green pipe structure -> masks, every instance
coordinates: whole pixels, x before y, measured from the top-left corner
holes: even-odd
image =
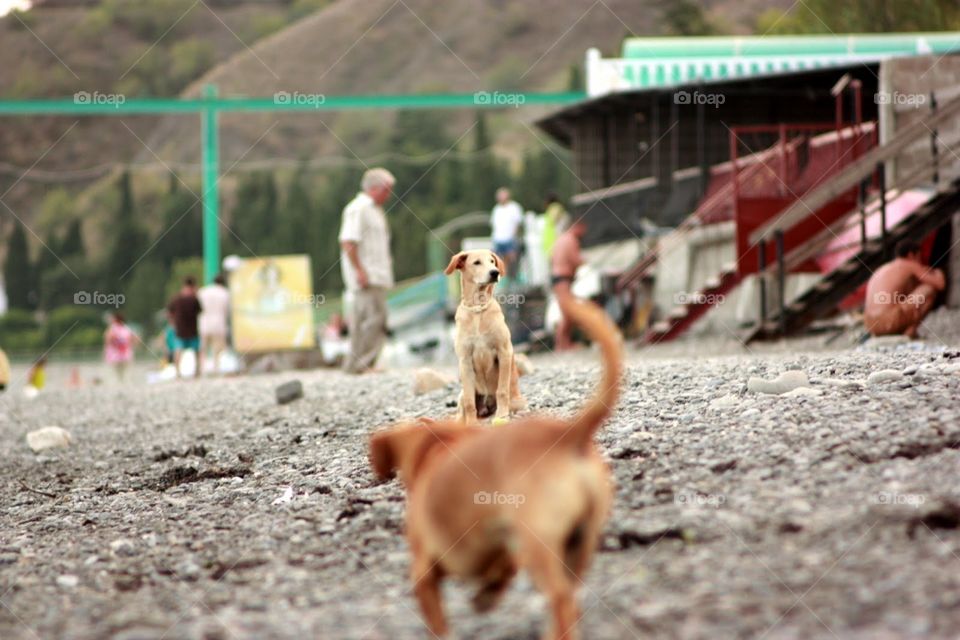
[[[220,245],[218,229],[219,181],[219,140],[218,115],[222,112],[297,112],[372,109],[500,109],[539,105],[559,105],[579,102],[587,96],[582,92],[526,93],[517,92],[483,91],[466,94],[331,95],[280,91],[269,97],[220,97],[214,85],[206,85],[200,98],[126,98],[120,94],[77,92],[72,98],[50,99],[0,100],[0,116],[62,115],[83,116],[169,114],[200,113],[202,123],[202,147],[204,280],[209,283],[220,269]]]

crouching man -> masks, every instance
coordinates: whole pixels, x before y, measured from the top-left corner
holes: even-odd
[[[896,246],[896,259],[880,267],[871,277],[867,286],[864,314],[864,327],[872,336],[901,335],[916,338],[919,325],[932,309],[937,295],[946,285],[944,273],[939,269],[926,266],[922,263],[920,245],[905,239]]]

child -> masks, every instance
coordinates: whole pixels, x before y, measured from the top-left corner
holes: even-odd
[[[132,330],[125,324],[123,316],[120,312],[115,312],[111,318],[111,322],[104,335],[104,355],[106,363],[114,367],[119,381],[122,382],[126,368],[133,359],[133,345],[135,336]]]
[[[45,371],[45,366],[47,362],[47,356],[43,355],[32,365],[27,374],[28,380],[28,386],[32,387],[38,391],[42,390],[45,385],[46,378]]]

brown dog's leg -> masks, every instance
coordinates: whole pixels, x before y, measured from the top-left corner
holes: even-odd
[[[510,383],[511,387],[510,404],[510,409],[511,413],[521,411],[527,408],[527,403],[520,391],[519,386],[519,372],[516,363],[515,355],[511,367],[511,374]]]
[[[562,560],[564,551],[561,544],[549,546],[531,533],[524,540],[524,563],[538,589],[548,598],[552,612],[552,624],[550,630],[542,636],[543,640],[576,640],[578,636],[576,626],[579,616],[574,587],[571,577]]]
[[[500,419],[509,419],[511,410],[510,401],[512,393],[511,388],[511,383],[513,367],[513,354],[511,345],[508,344],[498,350],[498,376],[496,392],[497,409],[496,410],[495,418]]]
[[[475,610],[481,613],[489,611],[495,607],[517,573],[517,568],[511,556],[504,552],[490,564],[481,576],[482,584],[472,599],[472,603]]]
[[[435,636],[441,637],[447,634],[448,629],[443,610],[440,589],[440,582],[443,576],[439,567],[428,558],[415,554],[411,573],[411,577],[414,584],[413,590],[422,612],[426,625]]]
[[[462,390],[460,398],[460,408],[462,419],[465,423],[475,423],[477,419],[476,392],[476,385],[474,379],[472,360],[467,354],[458,354],[460,375]]]

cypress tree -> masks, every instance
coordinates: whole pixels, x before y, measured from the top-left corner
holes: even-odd
[[[8,304],[11,309],[32,309],[35,297],[35,289],[34,274],[30,258],[26,235],[23,225],[16,219],[11,235],[8,240],[7,251],[3,272]]]

